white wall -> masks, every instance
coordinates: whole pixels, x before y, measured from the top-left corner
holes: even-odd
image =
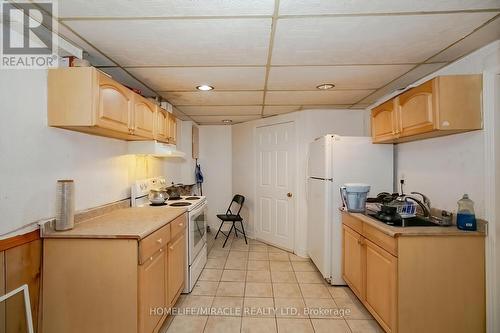
[[[464,193],[468,193],[475,202],[476,213],[480,218],[485,218],[485,158],[485,135],[483,130],[468,133],[396,145],[397,155],[397,176],[399,180],[403,175],[407,182],[406,191],[418,191],[427,194],[432,201],[434,207],[455,211],[457,207],[457,201]],[[464,74],[478,74],[493,68],[500,66],[500,41],[487,46],[419,81],[423,82],[439,75]],[[483,100],[489,97],[484,95]]]
[[[203,189],[203,195],[207,196],[208,206],[208,225],[216,232],[221,222],[217,219],[216,214],[225,213],[233,195],[232,188],[232,157],[231,126],[221,126],[199,126],[199,162],[201,166],[204,178]]]
[[[75,179],[76,210],[83,210],[130,197],[130,184],[137,179],[165,175],[171,181],[179,182],[181,161],[163,160],[151,157],[126,156],[126,142],[54,128],[47,127],[47,70],[1,70],[0,75],[0,111],[2,119],[0,123],[0,212],[1,216],[0,231],[0,238],[7,237],[34,229],[32,225],[24,229],[19,229],[38,220],[55,216],[55,203],[56,183],[57,179]]]
[[[500,166],[498,162],[500,151],[498,119],[500,113],[498,107],[499,86],[495,84],[495,75],[500,74],[500,41],[498,40],[421,80],[417,84],[439,75],[458,74],[483,74],[483,108],[484,130],[438,138],[397,145],[397,177],[404,176],[408,184],[407,191],[417,190],[425,193],[431,198],[434,207],[456,211],[456,202],[463,193],[469,193],[476,204],[476,215],[489,221],[486,251],[487,332],[500,332],[500,320],[497,313],[500,308],[500,223],[499,207],[500,189],[493,184],[500,179]],[[496,120],[497,126],[493,125]]]
[[[365,113],[361,110],[307,110],[234,125],[232,138],[233,142],[233,192],[243,194],[247,199],[243,216],[246,222],[245,226],[251,236],[254,236],[255,185],[255,151],[254,140],[256,127],[288,121],[292,121],[296,123],[297,147],[297,188],[292,191],[295,192],[296,208],[295,252],[301,255],[307,255],[307,210],[305,193],[306,189],[306,169],[308,144],[316,138],[326,134],[332,134],[356,136],[362,136],[364,132],[364,119]]]

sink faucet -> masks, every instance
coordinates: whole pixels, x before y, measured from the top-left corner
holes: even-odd
[[[411,196],[409,196],[405,197],[414,201],[421,207],[424,217],[429,218],[431,217],[431,202],[429,198],[425,195],[419,192],[411,192],[411,194],[418,195],[422,196],[423,201]]]

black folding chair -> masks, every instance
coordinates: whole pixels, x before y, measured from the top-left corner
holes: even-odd
[[[243,220],[240,214],[245,198],[244,196],[237,194],[233,198],[225,214],[217,214],[217,216],[221,221],[219,229],[215,237],[216,240],[219,233],[221,233],[227,237],[223,245],[224,248],[233,228],[234,228],[235,236],[238,237],[237,231],[243,234],[246,244],[248,244],[243,224]],[[232,226],[227,234],[220,230],[225,222],[232,222]],[[239,206],[238,212],[235,214],[230,210],[234,202]],[[241,226],[241,230],[236,227],[235,223],[239,221]]]

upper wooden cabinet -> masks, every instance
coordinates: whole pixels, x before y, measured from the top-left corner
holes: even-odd
[[[159,107],[158,106],[156,115],[157,119],[156,122],[155,139],[162,142],[167,143],[169,142],[169,119],[168,112]]]
[[[396,111],[395,100],[390,100],[375,108],[372,112],[372,124],[373,142],[388,142],[396,139],[398,134],[397,115]]]
[[[135,94],[134,95],[133,130],[135,135],[138,135],[145,138],[154,139],[154,134],[155,124],[157,120],[156,117],[156,111],[157,107],[154,103],[147,99],[139,95]]]
[[[377,107],[372,110],[372,135],[374,143],[391,143],[404,142],[482,129],[482,75],[455,75],[437,77],[405,92]]]
[[[98,135],[126,140],[149,140],[156,139],[163,142],[171,142],[171,126],[173,115],[162,113],[160,109],[156,104],[115,81],[104,73],[92,67],[84,67],[80,68],[70,68],[50,69],[48,75],[48,125]]]
[[[176,144],[177,132],[177,127],[176,118],[172,113],[168,113],[169,135],[169,143],[174,144]]]

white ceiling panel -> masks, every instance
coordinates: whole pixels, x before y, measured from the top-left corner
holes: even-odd
[[[268,91],[266,94],[266,105],[316,105],[321,104],[325,105],[338,104],[353,104],[361,99],[375,90],[348,90],[338,91],[332,90],[334,91],[296,91],[292,92],[286,91]]]
[[[453,61],[471,52],[500,38],[500,18],[496,19],[452,46],[429,60],[429,62],[434,62]]]
[[[261,116],[259,115],[251,115],[247,116],[192,116],[193,120],[200,124],[223,124],[223,120],[232,120],[232,124],[253,120],[261,118]]]
[[[445,11],[464,10],[487,9],[500,8],[500,4],[498,0],[420,0],[355,0],[325,0],[321,1],[301,0],[280,0],[280,15],[310,15],[333,14],[359,14],[382,13],[413,12],[424,12]]]
[[[107,68],[101,68],[100,70],[110,75],[117,81],[129,87],[135,88],[140,90],[143,95],[149,97],[154,97],[157,95],[154,91],[150,89],[145,85],[140,82],[133,77],[124,70],[118,67],[109,67]]]
[[[213,91],[205,92],[200,91],[196,92],[165,92],[161,95],[171,103],[178,106],[187,105],[257,105],[262,104],[263,96],[263,91],[243,91],[235,92]]]
[[[167,68],[128,68],[129,71],[158,91],[185,91],[187,90],[196,91],[196,86],[207,84],[213,86],[217,90],[264,90],[265,72],[265,67],[171,67]]]
[[[495,13],[460,13],[458,14],[412,15],[402,15],[351,17],[293,18],[282,19],[278,21],[273,51],[272,64],[277,65],[323,65],[346,64],[377,64],[418,63],[422,62],[457,40],[465,36],[495,15]],[[460,22],[460,24],[454,24],[450,22]]]
[[[269,90],[315,90],[317,85],[324,83],[333,83],[337,89],[375,89],[380,87],[414,67],[413,65],[367,65],[363,66],[313,66],[291,67],[272,67],[269,74],[268,87]]]
[[[385,96],[392,93],[405,88],[422,78],[436,71],[445,65],[445,63],[435,63],[431,64],[425,64],[417,66],[416,68],[384,87],[376,91],[376,92],[360,101],[358,103],[365,105],[374,103]]]
[[[179,106],[179,109],[183,112],[188,115],[209,115],[213,116],[218,115],[222,116],[233,115],[240,115],[244,116],[249,115],[260,115],[262,110],[262,106],[257,106],[252,106]]]
[[[265,106],[263,110],[263,115],[266,116],[281,114],[293,112],[301,110],[302,106],[300,105],[289,105],[285,106]]]
[[[94,66],[112,66],[117,65],[110,60],[103,54],[88,43],[78,36],[72,31],[62,24],[58,24],[58,34],[59,34],[69,41],[73,42],[76,45],[83,49],[86,53],[84,57],[86,59]]]
[[[172,20],[126,20],[70,21],[65,23],[85,38],[91,41],[99,49],[123,66],[140,66],[213,65],[265,65],[267,61],[267,52],[269,41],[271,25],[271,19],[218,19],[198,20],[194,19]]]
[[[181,120],[187,121],[192,120],[190,117],[178,109],[174,107],[173,110],[173,114],[178,118]]]
[[[66,17],[169,17],[192,16],[217,16],[262,15],[272,15],[274,8],[274,0],[163,0],[67,0],[59,0],[59,17]]]

